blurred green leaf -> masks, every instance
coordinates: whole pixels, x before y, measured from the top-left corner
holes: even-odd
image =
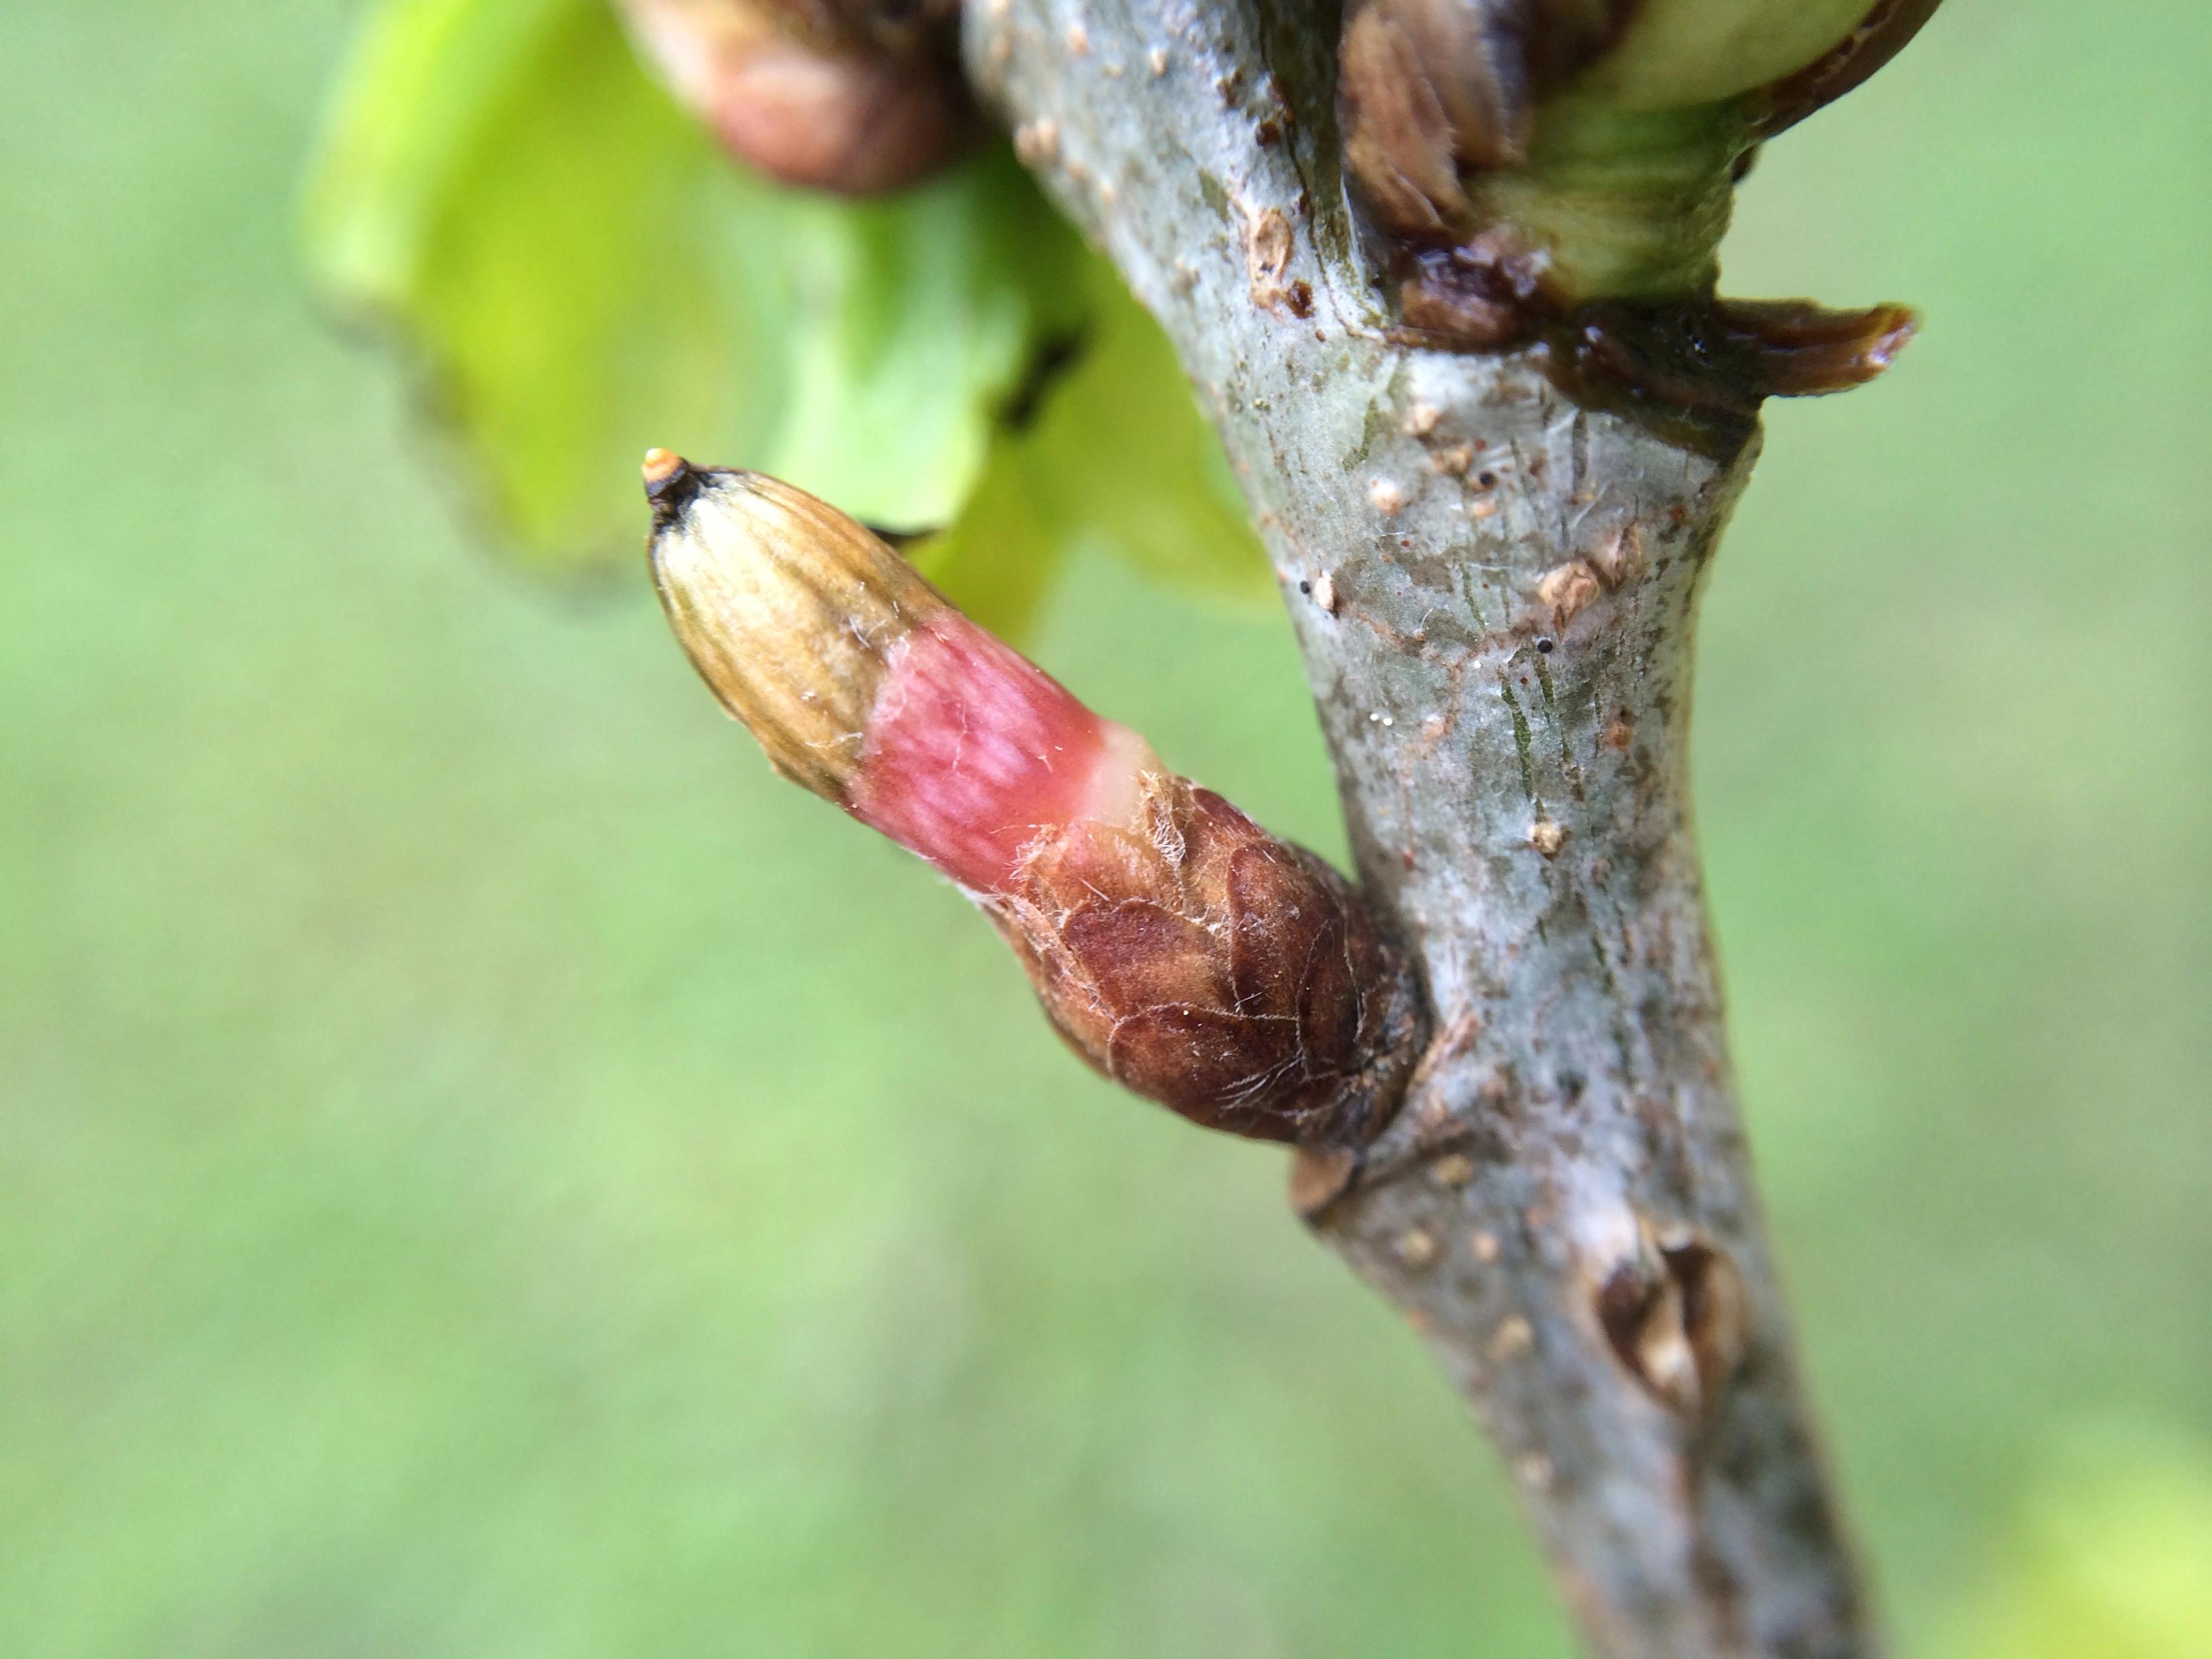
[[[604,0],[392,0],[371,15],[344,70],[310,177],[304,214],[307,261],[319,286],[348,313],[393,326],[422,359],[435,408],[459,441],[469,472],[531,563],[568,570],[629,556],[642,531],[635,464],[647,445],[779,472],[872,523],[902,530],[940,526],[959,512],[982,468],[995,413],[1018,381],[1041,332],[1068,325],[1074,238],[1001,149],[982,155],[919,190],[860,204],[768,185],[729,161],[640,70]]]
[[[347,65],[310,178],[304,215],[307,258],[319,287],[351,315],[393,326],[420,356],[436,410],[459,439],[468,474],[532,564],[574,568],[635,548],[641,528],[634,466],[646,443],[684,444],[710,454],[758,453],[783,397],[776,289],[716,270],[711,222],[769,205],[764,189],[720,165],[710,144],[637,70],[607,10],[595,0],[400,0],[372,14]]]
[[[2082,1437],[2032,1499],[2006,1571],[1974,1601],[1948,1648],[1964,1659],[2204,1659],[2212,1655],[2212,1455],[2201,1443],[2169,1429],[2126,1425]]]
[[[1093,542],[1157,579],[1219,599],[1262,602],[1273,592],[1269,566],[1216,434],[1200,412],[1169,341],[1103,258],[1084,253],[1079,281],[1089,315],[1068,368],[1034,390],[1034,410],[1003,430],[967,514],[945,534],[915,550],[915,561],[969,612],[1002,633],[1018,633],[1031,617],[1054,571],[1078,544]]]
[[[1014,453],[1020,446],[1002,437],[957,524],[908,550],[910,559],[969,617],[1001,638],[1024,641],[1038,619],[1043,603],[1065,563],[1066,540],[1036,498],[1029,476]]]
[[[873,525],[902,532],[939,529],[957,517],[982,471],[998,416],[1026,375],[1041,342],[1077,326],[1081,300],[1074,278],[1081,245],[1002,146],[932,182],[895,196],[860,203],[790,197],[787,268],[793,324],[788,409],[763,465]]]

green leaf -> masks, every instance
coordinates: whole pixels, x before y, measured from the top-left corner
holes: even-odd
[[[2026,1507],[2016,1537],[1996,1573],[1960,1609],[1951,1632],[1934,1650],[1966,1659],[2200,1659],[2212,1652],[2212,1453],[2203,1442],[2169,1425],[2141,1421],[2102,1423],[2077,1435]]]
[[[1002,147],[939,179],[889,198],[858,204],[816,200],[799,204],[791,245],[795,320],[789,409],[764,467],[876,526],[902,532],[939,529],[957,517],[983,469],[999,414],[1024,375],[1040,338],[1069,331],[1079,317],[1075,280],[1081,245]]]
[[[1079,281],[1089,313],[1073,365],[1042,391],[1030,423],[1002,431],[968,512],[947,533],[915,549],[915,560],[962,606],[1000,631],[1018,632],[1034,616],[1051,574],[1078,545],[1091,544],[1186,591],[1237,604],[1267,600],[1273,591],[1269,565],[1216,434],[1200,413],[1168,339],[1103,259],[1085,253]]]
[[[308,180],[303,224],[308,266],[319,289],[349,314],[392,328],[420,361],[433,406],[457,440],[466,471],[529,563],[571,571],[634,556],[644,524],[635,468],[643,448],[659,443],[705,461],[771,470],[887,528],[936,527],[957,515],[981,473],[996,411],[1019,380],[1036,337],[1071,318],[1073,236],[1001,147],[902,196],[859,204],[772,186],[732,163],[640,70],[604,0],[390,0],[371,15],[344,70]]]
[[[1169,343],[1103,260],[1088,253],[1000,145],[911,191],[860,203],[773,186],[735,164],[641,71],[604,0],[389,0],[370,15],[338,85],[305,197],[306,258],[319,288],[349,314],[392,330],[410,349],[475,490],[527,563],[554,571],[588,570],[633,556],[645,523],[635,466],[647,446],[776,473],[886,531],[937,533],[916,556],[981,620],[1011,633],[1024,627],[1074,547],[1096,544],[1176,584],[1229,599],[1266,593],[1267,568],[1213,434],[1198,413]],[[1037,382],[1038,366],[1072,341],[1081,348],[1070,369]]]

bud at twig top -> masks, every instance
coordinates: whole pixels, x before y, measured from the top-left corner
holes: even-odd
[[[642,56],[679,100],[707,121],[726,149],[773,179],[799,185],[861,197],[916,183],[956,157],[977,136],[978,122],[957,62],[957,8],[941,4],[873,4],[863,0],[618,0]]]
[[[1273,837],[1221,798],[1166,771],[1143,737],[1092,712],[1040,669],[961,615],[896,553],[851,519],[794,487],[754,473],[699,469],[658,449],[646,461],[653,577],[677,636],[723,706],[750,727],[776,769],[932,862],[968,891],[1014,946],[1055,1028],[1098,1070],[1201,1123],[1257,1138],[1322,1146],[1361,1145],[1387,1121],[1412,1060],[1420,1020],[1410,975],[1353,889],[1317,857]]]
[[[1523,343],[1559,317],[1597,302],[1651,308],[1702,305],[1713,291],[1735,185],[1761,141],[1856,86],[1902,47],[1935,10],[1939,0],[1349,0],[1340,50],[1339,108],[1347,171],[1373,226],[1395,244],[1401,318],[1428,343],[1486,348]],[[1814,385],[1754,369],[1748,384],[1764,391],[1836,389],[1872,374],[1888,319],[1862,318],[1856,331],[1872,343],[1839,376]],[[1756,331],[1697,347],[1762,358],[1766,344]]]

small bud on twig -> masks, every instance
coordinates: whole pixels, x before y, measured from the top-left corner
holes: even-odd
[[[1742,1361],[1748,1316],[1743,1278],[1733,1259],[1714,1242],[1692,1230],[1674,1229],[1663,1237],[1640,1225],[1636,1255],[1614,1269],[1596,1291],[1595,1313],[1614,1352],[1636,1380],[1663,1404],[1688,1418],[1710,1411]]]
[[[679,100],[707,120],[728,149],[763,173],[787,183],[856,196],[878,193],[915,182],[956,157],[979,130],[952,46],[957,14],[939,6],[896,8],[811,0],[620,0],[640,49]]]
[[[849,518],[793,487],[753,473],[700,470],[659,449],[646,458],[653,576],[676,635],[723,705],[750,727],[776,769],[936,865],[969,893],[1016,950],[1054,1025],[1094,1067],[1208,1127],[1311,1146],[1364,1145],[1395,1108],[1420,1034],[1411,975],[1351,885],[1316,856],[1273,836],[1220,797],[1167,771],[1141,736],[1089,710],[1041,670],[961,615],[894,551]]]
[[[1732,303],[1716,301],[1717,249],[1740,179],[1762,141],[1859,84],[1903,46],[1935,11],[1940,0],[1350,0],[1340,42],[1339,111],[1346,171],[1373,232],[1407,344],[1487,351],[1540,343],[1555,380],[1582,401],[1638,410],[1724,448],[1740,441],[1764,397],[1827,392],[1863,383],[1886,368],[1912,330],[1903,307],[1834,314],[1800,302]]]
[[[1457,178],[1461,171],[1523,165],[1538,98],[1571,79],[1615,41],[1635,9],[1635,0],[1364,0],[1348,12],[1340,44],[1339,100],[1348,166],[1386,228],[1399,234],[1419,235],[1465,225],[1470,207]]]

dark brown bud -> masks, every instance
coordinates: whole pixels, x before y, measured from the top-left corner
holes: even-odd
[[[728,149],[763,173],[787,183],[853,195],[879,193],[915,182],[957,156],[976,136],[979,125],[941,17],[927,9],[810,3],[810,0],[620,0],[640,48],[678,98],[707,120]]]
[[[1322,860],[1270,835],[1218,796],[1171,774],[1146,775],[1134,817],[1126,823],[1074,823],[1034,847],[1007,890],[985,903],[1021,957],[1049,1017],[1072,1045],[1106,1075],[1204,1125],[1253,1138],[1316,1146],[1362,1146],[1386,1123],[1417,1053],[1419,1022],[1413,985],[1354,891]]]

